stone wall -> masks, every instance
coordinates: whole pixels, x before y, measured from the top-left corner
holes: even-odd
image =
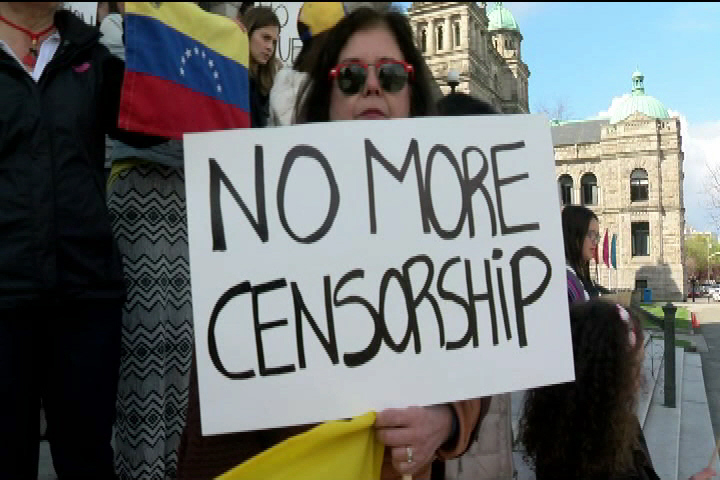
[[[654,119],[636,113],[623,122],[602,127],[599,143],[560,145],[555,147],[556,172],[558,177],[569,174],[573,181],[573,204],[581,204],[581,179],[584,174],[592,173],[596,176],[598,189],[598,204],[588,206],[598,215],[602,237],[599,244],[601,265],[597,270],[598,281],[603,285],[611,288],[634,289],[638,280],[644,280],[656,299],[681,300],[687,291],[687,283],[684,268],[684,211],[682,191],[682,160],[680,128],[678,119],[664,120]],[[632,256],[632,222],[649,222],[649,256]],[[630,174],[637,168],[645,169],[648,177],[648,200],[631,202],[630,189]],[[606,268],[602,263],[603,238],[607,228],[610,240],[614,232],[617,236],[617,270]]]
[[[447,74],[450,69],[457,71],[461,77],[456,91],[470,94],[491,104],[499,110],[508,113],[529,112],[527,93],[527,79],[530,73],[527,67],[520,58],[520,41],[522,37],[517,33],[512,34],[517,48],[506,59],[500,53],[504,47],[501,41],[497,49],[493,46],[492,35],[487,29],[488,21],[484,3],[466,2],[414,2],[408,12],[417,44],[421,51],[423,32],[425,32],[426,46],[424,57],[433,75],[434,80],[440,87],[443,94],[450,93],[450,88],[447,84]],[[442,48],[438,48],[437,34],[438,27],[442,27],[443,35]],[[456,25],[460,30],[460,43],[456,42]]]

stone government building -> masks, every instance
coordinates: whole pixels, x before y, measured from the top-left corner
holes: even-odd
[[[601,264],[597,271],[597,281],[607,287],[623,289],[650,288],[654,299],[681,300],[688,290],[684,261],[683,153],[679,118],[672,118],[661,102],[644,92],[644,75],[637,71],[632,74],[631,95],[613,107],[608,118],[553,123],[552,130],[560,205],[579,204],[590,207],[598,216],[603,237],[606,230],[617,235],[617,270],[613,270],[608,284],[608,270],[602,262],[602,237],[599,245]],[[521,55],[522,34],[511,12],[500,3],[487,8],[484,2],[414,2],[408,12],[418,45],[443,93],[451,91],[447,81],[448,71],[453,70],[459,74],[458,91],[468,93],[491,104],[504,113],[528,113],[528,81],[530,72]]]

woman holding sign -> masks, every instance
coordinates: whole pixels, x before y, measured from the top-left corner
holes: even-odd
[[[330,30],[320,48],[316,63],[309,70],[310,81],[298,97],[304,101],[296,108],[300,122],[319,122],[341,120],[372,119],[380,120],[429,115],[435,110],[427,68],[421,54],[415,46],[411,29],[406,16],[397,12],[382,13],[368,8],[361,8],[351,13]],[[376,435],[386,447],[381,479],[399,479],[410,474],[415,479],[430,479],[432,461],[453,458],[464,453],[489,404],[487,400],[473,399],[450,404],[385,410],[378,413],[375,424]],[[229,470],[242,462],[292,435],[308,429],[304,427],[205,437],[200,435],[197,377],[192,382],[187,426],[181,446],[179,472],[179,478],[208,478]]]

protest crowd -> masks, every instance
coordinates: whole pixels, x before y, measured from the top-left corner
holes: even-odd
[[[205,4],[98,2],[97,26],[89,26],[56,2],[0,2],[0,384],[0,479],[37,479],[39,410],[44,409],[54,468],[59,479],[166,479],[253,478],[233,469],[288,441],[311,432],[316,424],[212,435],[202,435],[197,355],[194,340],[183,132],[286,127],[339,121],[386,120],[421,117],[497,115],[493,107],[462,92],[439,97],[406,16],[382,3],[304,2],[296,20],[302,47],[286,67],[275,56],[282,23],[271,8],[244,2],[233,22],[201,9]],[[538,479],[654,479],[656,475],[634,409],[643,356],[643,328],[632,309],[602,299],[604,291],[590,280],[588,265],[600,240],[597,217],[585,207],[568,206],[561,212],[576,381],[528,390],[518,439]],[[495,458],[512,456],[509,428],[509,393],[432,405],[385,409],[372,418],[371,437],[382,446],[373,471],[368,477],[351,477],[343,471],[283,478],[387,479],[512,478]],[[218,29],[209,41],[226,58],[209,62],[208,80],[191,94],[174,85],[195,72],[190,61],[206,52],[162,50],[160,40],[178,32],[159,31],[171,25],[197,40],[201,16]],[[497,445],[482,465],[463,465],[467,473],[446,471],[445,461],[462,457],[474,441]],[[150,79],[156,57],[175,55],[182,60],[178,71],[157,71],[175,84]],[[227,93],[231,105],[221,117],[207,99],[214,91]],[[716,472],[709,468],[691,477],[696,480],[713,478]]]

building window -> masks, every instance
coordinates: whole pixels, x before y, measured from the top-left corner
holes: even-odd
[[[436,49],[437,51],[441,51],[443,48],[443,27],[438,25],[437,30],[437,37],[436,35],[437,40]]]
[[[649,256],[649,222],[631,222],[632,255],[633,257],[640,256]]]
[[[421,46],[421,50],[424,54],[427,50],[427,31],[424,27],[421,31],[421,42],[420,40]]]
[[[647,279],[636,279],[635,282],[635,290],[641,290],[647,288],[648,282],[647,284]]]
[[[562,175],[558,180],[560,195],[561,205],[571,205],[572,203],[573,179],[568,175]]]
[[[648,177],[647,172],[643,169],[635,169],[631,174],[630,183],[631,202],[647,201],[649,197]]]
[[[597,180],[594,174],[588,173],[583,176],[581,180],[582,196],[582,205],[598,205],[598,193]]]
[[[454,24],[455,42],[455,47],[457,47],[461,46],[461,37],[460,26],[459,22]]]

